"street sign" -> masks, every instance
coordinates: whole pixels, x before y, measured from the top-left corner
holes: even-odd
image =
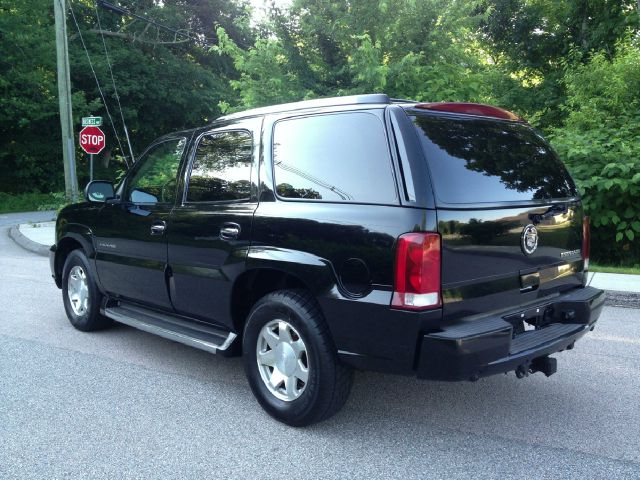
[[[102,117],[95,116],[91,116],[89,117],[83,117],[82,120],[82,125],[83,127],[88,126],[98,126],[98,127],[102,125]]]
[[[101,152],[105,146],[105,135],[100,128],[93,126],[86,126],[80,131],[79,138],[81,148],[88,154],[96,154]]]

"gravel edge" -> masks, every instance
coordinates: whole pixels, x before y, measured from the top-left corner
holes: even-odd
[[[605,290],[606,294],[605,305],[609,306],[640,309],[640,293],[636,292],[623,292],[619,291]]]

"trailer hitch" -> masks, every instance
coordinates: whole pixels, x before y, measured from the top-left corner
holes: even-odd
[[[519,365],[515,371],[516,376],[520,379],[528,376],[533,373],[540,372],[544,373],[546,377],[548,377],[557,372],[557,359],[546,356],[542,357],[536,358],[531,361],[532,362]]]

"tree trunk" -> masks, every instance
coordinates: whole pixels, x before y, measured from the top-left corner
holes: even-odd
[[[113,149],[109,148],[104,151],[104,152],[100,160],[101,166],[106,169],[109,167],[110,160],[111,158],[112,150]]]

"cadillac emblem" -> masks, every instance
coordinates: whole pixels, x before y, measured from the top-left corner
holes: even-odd
[[[538,244],[538,232],[536,228],[533,224],[528,224],[523,230],[521,237],[521,248],[524,254],[529,255],[533,254],[537,248]]]

